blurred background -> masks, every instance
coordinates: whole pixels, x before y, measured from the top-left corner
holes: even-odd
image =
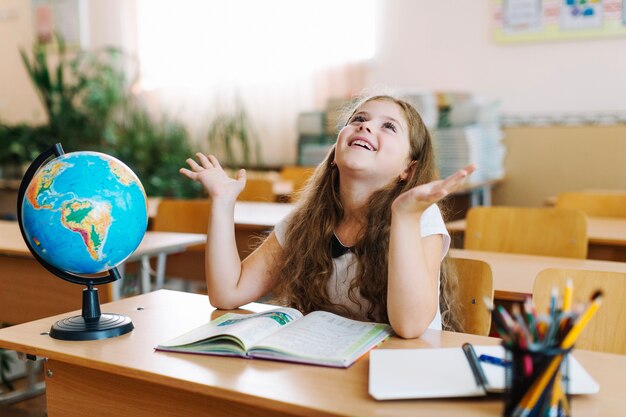
[[[492,203],[537,206],[559,192],[583,188],[624,189],[626,173],[622,158],[626,151],[626,97],[622,80],[626,69],[623,2],[606,0],[594,9],[594,22],[566,21],[569,2],[545,1],[542,10],[532,10],[539,2],[442,0],[435,2],[400,0],[329,1],[245,0],[220,1],[160,0],[1,0],[0,9],[0,211],[11,217],[15,184],[27,163],[53,142],[60,141],[67,150],[100,150],[119,157],[136,171],[150,196],[195,198],[200,190],[178,176],[177,170],[194,151],[216,153],[229,168],[245,167],[265,178],[287,166],[313,166],[321,160],[334,140],[342,111],[357,94],[390,93],[407,97],[417,106],[434,135],[440,172],[443,176],[470,161],[481,165],[473,180],[492,183]]]

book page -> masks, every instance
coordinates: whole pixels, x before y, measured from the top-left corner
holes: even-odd
[[[183,345],[196,344],[202,341],[209,341],[230,336],[230,339],[234,338],[238,340],[243,350],[247,350],[255,343],[268,335],[301,318],[302,314],[297,310],[289,308],[279,308],[259,313],[251,314],[245,314],[227,313],[208,323],[180,336],[159,345],[159,347],[164,348],[178,347]]]
[[[287,356],[322,360],[317,362],[322,363],[328,361],[345,366],[357,359],[363,353],[375,346],[389,335],[391,331],[389,326],[384,324],[362,322],[345,318],[328,312],[317,311],[307,315],[300,320],[272,334],[253,347],[251,356],[259,357],[276,358]],[[267,353],[269,351],[277,354]]]

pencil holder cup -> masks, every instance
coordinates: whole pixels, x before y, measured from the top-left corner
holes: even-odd
[[[554,347],[531,349],[523,349],[518,346],[505,346],[505,376],[504,417],[522,417],[526,416],[541,417],[553,416],[558,417],[571,417],[568,392],[569,378],[569,368],[567,358],[571,350]]]

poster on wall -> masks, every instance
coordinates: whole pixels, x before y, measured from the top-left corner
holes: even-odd
[[[494,26],[494,41],[501,43],[509,43],[553,40],[619,36],[626,36],[626,0],[494,0],[493,22]]]

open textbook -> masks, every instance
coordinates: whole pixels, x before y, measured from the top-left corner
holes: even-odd
[[[485,386],[478,384],[467,357],[462,348],[417,349],[383,349],[370,353],[369,392],[372,397],[379,400],[456,397],[484,396],[488,393],[503,393],[505,388],[505,371],[504,367],[480,361],[486,381]],[[568,355],[569,377],[568,394],[593,394],[599,392],[599,385],[576,360],[572,355]],[[473,346],[477,355],[486,355],[504,359],[505,353],[503,346]]]
[[[390,326],[385,324],[355,321],[328,312],[316,311],[304,316],[297,310],[290,308],[278,308],[255,314],[245,314],[227,313],[214,320],[180,336],[158,345],[155,349],[163,351],[269,359],[336,367],[348,367],[364,354],[379,344],[392,333]]]

